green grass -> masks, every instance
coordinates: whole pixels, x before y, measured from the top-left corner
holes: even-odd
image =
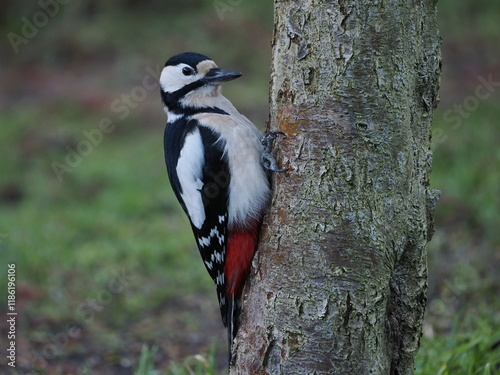
[[[500,134],[498,130],[496,118],[500,115],[500,109],[497,104],[498,96],[494,98],[480,103],[478,109],[459,122],[446,122],[441,110],[436,114],[434,124],[434,132],[443,135],[434,142],[434,157],[432,179],[432,184],[445,192],[445,200],[437,213],[438,217],[450,216],[452,210],[456,210],[458,202],[464,209],[468,209],[472,212],[465,212],[468,220],[475,221],[468,223],[468,227],[473,228],[478,226],[485,229],[488,239],[500,243],[500,234],[491,223],[500,223],[500,213],[496,204],[500,190],[500,152],[496,146],[500,140]]]
[[[159,348],[155,346],[149,349],[147,346],[142,346],[141,353],[137,370],[134,375],[151,375],[155,374],[153,366],[153,358]]]
[[[149,348],[145,345],[141,351],[140,361],[137,369],[133,375],[194,375],[192,374],[201,375],[216,375],[220,373],[216,370],[214,351],[215,353],[215,345],[212,346],[209,353],[205,356],[199,354],[185,358],[182,363],[171,363],[166,372],[154,369],[154,356],[159,348],[155,347]]]
[[[416,375],[460,375],[497,374],[500,369],[499,335],[500,329],[500,302],[498,298],[500,277],[498,273],[498,251],[500,247],[500,236],[496,226],[500,221],[500,213],[497,208],[500,194],[500,155],[496,146],[500,140],[496,119],[500,114],[496,96],[480,103],[477,109],[461,120],[460,124],[447,122],[444,113],[452,107],[452,103],[446,104],[435,113],[433,130],[435,135],[433,145],[434,158],[431,185],[443,192],[436,211],[436,232],[429,246],[429,294],[430,298],[422,341],[416,364]]]
[[[493,0],[481,0],[477,1],[471,0],[439,0],[438,4],[439,16],[439,24],[440,28],[446,37],[454,38],[455,37],[459,38],[464,37],[464,30],[473,31],[472,34],[484,38],[497,38],[499,32],[497,20],[497,16],[500,11],[500,2]]]
[[[500,356],[498,352],[500,342],[499,321],[494,322],[478,319],[472,319],[468,316],[466,321],[457,318],[450,333],[446,336],[442,335],[432,338],[424,337],[422,341],[422,349],[417,360],[415,375],[427,375],[431,374],[442,375],[484,375],[497,374],[500,368]]]

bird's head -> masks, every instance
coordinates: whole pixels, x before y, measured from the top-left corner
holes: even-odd
[[[196,53],[189,52],[176,55],[170,58],[166,63],[163,69],[159,80],[161,89],[162,99],[167,108],[174,106],[182,105],[182,102],[199,99],[199,97],[217,95],[220,93],[219,86],[223,82],[235,79],[241,76],[241,73],[219,69],[215,62],[206,56]]]

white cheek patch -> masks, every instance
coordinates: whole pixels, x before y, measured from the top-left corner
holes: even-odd
[[[186,136],[184,145],[180,154],[176,169],[178,177],[182,190],[181,196],[187,209],[190,218],[192,223],[196,228],[201,229],[206,217],[201,192],[203,186],[202,175],[202,166],[204,162],[204,148],[199,130],[195,129],[193,132]]]
[[[182,63],[175,66],[168,66],[164,67],[160,76],[160,85],[163,91],[167,93],[172,93],[191,83],[196,81],[202,78],[202,74],[191,75],[187,76],[182,73],[182,68],[187,67],[192,68],[188,65]]]

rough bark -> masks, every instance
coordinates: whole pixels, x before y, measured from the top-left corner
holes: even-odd
[[[275,27],[273,47],[270,130],[280,130],[288,135],[277,142],[277,157],[280,165],[290,168],[289,172],[275,175],[273,202],[261,232],[261,240],[253,271],[246,288],[243,321],[236,340],[231,374],[413,374],[426,300],[426,245],[433,231],[432,217],[437,194],[429,189],[428,176],[431,168],[430,131],[432,112],[436,102],[440,68],[439,38],[436,23],[436,2],[427,0],[395,0],[391,1],[353,0],[323,1],[315,0],[275,1]]]

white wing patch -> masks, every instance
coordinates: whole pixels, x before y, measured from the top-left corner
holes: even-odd
[[[181,196],[187,209],[191,221],[194,226],[200,230],[206,218],[201,192],[203,186],[202,175],[202,166],[204,162],[204,148],[199,130],[196,127],[194,131],[186,136],[183,148],[182,147],[176,169],[178,177],[182,190]]]

